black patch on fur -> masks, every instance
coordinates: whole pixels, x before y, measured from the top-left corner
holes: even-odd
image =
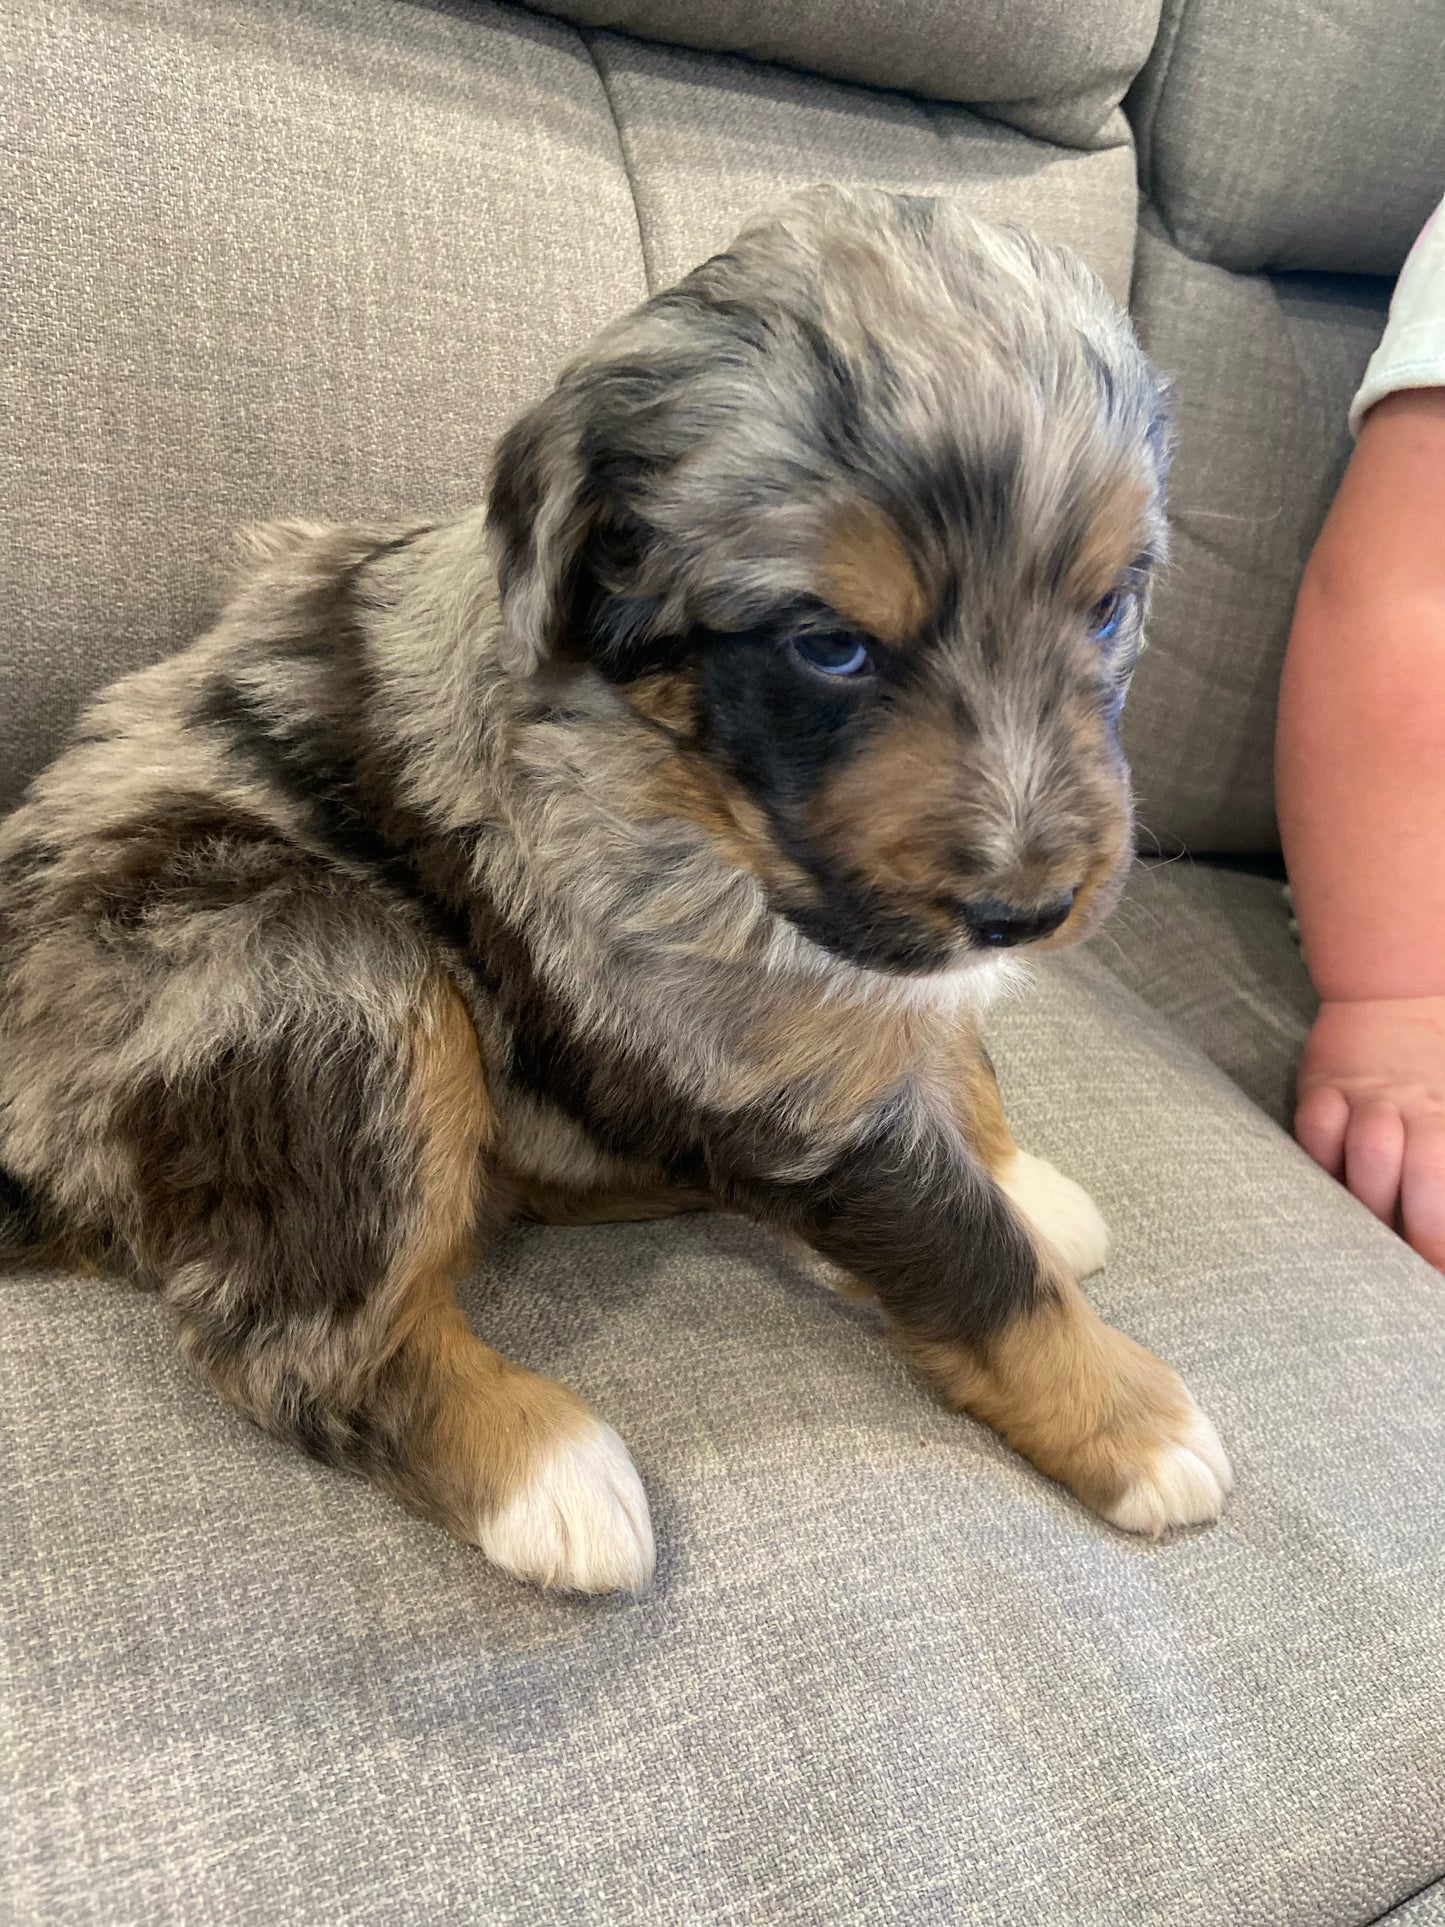
[[[834,954],[862,966],[896,975],[926,974],[947,967],[956,948],[942,935],[900,913],[868,882],[820,859],[809,866],[821,885],[822,897],[817,903],[794,903],[781,898],[776,906],[804,935]]]
[[[1017,509],[1024,449],[1017,431],[1009,428],[992,448],[948,444],[913,457],[914,475],[906,500],[947,554],[965,544],[970,572],[1017,567],[1021,545],[1032,537],[1033,530],[1020,527]]]
[[[677,666],[688,656],[687,638],[657,635],[658,598],[633,592],[641,565],[653,536],[640,519],[620,502],[609,498],[597,510],[589,537],[570,578],[567,615],[554,650],[560,660],[590,661],[612,682],[624,684],[646,674]],[[601,483],[591,483],[589,489],[600,496]]]
[[[201,692],[190,720],[217,731],[271,785],[305,810],[315,841],[347,867],[366,873],[392,900],[404,901],[456,964],[467,953],[469,934],[465,907],[469,892],[465,856],[398,800],[391,754],[372,737],[369,729],[374,690],[356,605],[358,566],[343,573],[316,601],[309,624],[292,645],[294,653],[314,658],[321,670],[326,704],[278,714],[233,675],[217,674]]]
[[[359,561],[315,594],[286,650],[292,659],[315,666],[315,681],[306,702],[275,709],[234,674],[220,673],[201,691],[190,720],[220,732],[270,783],[308,809],[321,841],[348,861],[373,866],[385,863],[392,853],[376,829],[389,787],[367,753],[365,732],[373,691],[356,604]]]
[[[308,1456],[339,1469],[361,1473],[393,1488],[404,1480],[408,1468],[407,1427],[414,1415],[411,1399],[395,1397],[395,1391],[410,1376],[394,1357],[383,1367],[366,1406],[346,1406],[319,1396],[299,1382],[284,1387],[278,1416],[288,1435]],[[415,1505],[425,1489],[412,1486],[407,1495]]]
[[[48,900],[49,875],[62,858],[61,847],[37,835],[10,850],[0,868],[0,954],[18,944],[22,937],[33,940],[48,917],[54,914]]]
[[[875,706],[877,692],[868,685],[841,678],[831,679],[801,665],[791,651],[788,611],[767,628],[725,637],[699,633],[693,644],[699,664],[703,740],[777,822],[807,800],[844,751],[863,737],[867,712]]]
[[[866,1136],[820,1178],[798,1186],[738,1185],[737,1201],[755,1209],[763,1202],[773,1222],[804,1237],[817,1251],[872,1286],[884,1308],[914,1336],[982,1348],[1005,1325],[1038,1309],[1049,1287],[1030,1237],[990,1177],[937,1129],[923,1138],[896,1112],[883,1112]]]
[[[0,1250],[11,1251],[40,1244],[55,1234],[56,1228],[32,1193],[4,1167],[0,1165]]]
[[[267,1333],[301,1318],[354,1312],[384,1276],[405,1230],[417,1149],[405,1137],[406,1086],[397,1042],[338,1022],[332,1034],[313,1022],[307,1030],[229,1048],[178,1072],[147,1074],[114,1109],[113,1137],[132,1159],[133,1241],[145,1266],[160,1275],[200,1261],[222,1282],[204,1325],[207,1358],[214,1363],[247,1350]]]
[[[280,840],[265,821],[205,796],[181,792],[149,805],[143,818],[102,828],[91,847],[94,860],[78,888],[85,901],[65,906],[83,910],[111,929],[127,930],[141,924],[149,911],[162,907],[202,913],[248,901],[270,882],[309,867],[303,854]]]
[[[307,806],[318,840],[347,862],[384,871],[396,853],[379,832],[362,799],[355,743],[348,744],[339,724],[311,716],[278,720],[257,696],[226,675],[218,675],[204,690],[192,714],[193,722],[219,730],[280,793]]]

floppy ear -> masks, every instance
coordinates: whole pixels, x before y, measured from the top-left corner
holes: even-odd
[[[501,602],[503,659],[514,674],[528,675],[548,659],[586,659],[617,681],[638,674],[662,597],[642,587],[658,542],[646,515],[648,487],[683,449],[666,401],[678,374],[676,356],[645,363],[630,357],[578,365],[503,437],[495,457],[487,521],[495,546]]]
[[[565,384],[547,395],[505,433],[494,456],[487,519],[495,550],[502,615],[500,646],[505,664],[514,674],[527,675],[564,647],[575,608],[583,553],[597,509],[596,488],[590,485],[581,449],[581,409],[578,396]]]
[[[618,680],[637,672],[663,605],[659,544],[653,513],[657,483],[706,438],[721,412],[734,407],[738,372],[766,346],[769,328],[732,286],[738,263],[728,254],[715,258],[608,329],[591,351],[564,371],[556,386],[504,435],[493,458],[487,522],[494,543],[501,599],[504,657],[515,673],[528,674],[552,656],[584,657]]]

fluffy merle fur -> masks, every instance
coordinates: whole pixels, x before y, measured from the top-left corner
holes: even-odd
[[[486,511],[404,528],[274,526],[258,532],[218,623],[189,649],[106,690],[1,833],[0,1155],[11,1227],[164,1288],[189,1355],[223,1394],[280,1437],[373,1479],[521,1573],[587,1588],[641,1583],[652,1559],[645,1504],[620,1444],[573,1396],[498,1359],[461,1327],[447,1284],[473,1228],[518,1211],[571,1219],[719,1205],[748,1212],[860,1282],[934,1381],[1118,1523],[1152,1528],[1217,1511],[1228,1467],[1174,1375],[1092,1317],[1071,1278],[1101,1256],[1102,1229],[1082,1193],[1012,1145],[975,1024],[991,976],[968,905],[1074,906],[1050,946],[1086,934],[1110,908],[1128,860],[1129,795],[1115,730],[1163,537],[1164,415],[1159,384],[1116,306],[1074,258],[940,201],[820,188],[756,220],[729,249],[607,331],[500,443]],[[867,645],[869,673],[834,678],[808,660],[818,646]]]

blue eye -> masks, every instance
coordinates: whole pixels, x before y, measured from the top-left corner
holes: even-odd
[[[794,651],[812,668],[830,677],[843,678],[856,677],[872,670],[872,659],[866,644],[851,635],[816,634],[799,636],[793,643]]]
[[[1108,640],[1117,632],[1125,616],[1127,599],[1122,593],[1112,592],[1095,604],[1089,613],[1089,626],[1095,638],[1101,641]]]

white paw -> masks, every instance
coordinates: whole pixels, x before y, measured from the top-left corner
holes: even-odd
[[[477,1533],[477,1543],[490,1559],[513,1574],[546,1586],[583,1592],[642,1591],[652,1578],[654,1547],[647,1497],[624,1444],[610,1427],[590,1418],[585,1429],[554,1445],[529,1480]]]
[[[1086,1277],[1104,1266],[1109,1246],[1109,1231],[1096,1205],[1084,1189],[1045,1160],[1020,1150],[1010,1164],[997,1173],[997,1183],[1034,1230],[1055,1248],[1077,1279]]]
[[[1129,1532],[1156,1535],[1168,1528],[1217,1521],[1233,1481],[1231,1468],[1213,1424],[1191,1401],[1188,1413],[1178,1427],[1178,1438],[1160,1448],[1149,1466],[1134,1477],[1120,1500],[1103,1515],[1114,1525]]]

